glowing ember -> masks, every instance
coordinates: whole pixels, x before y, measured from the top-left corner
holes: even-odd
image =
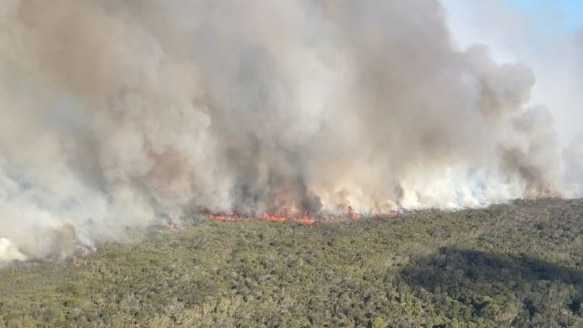
[[[303,225],[308,225],[312,224],[316,222],[316,218],[312,216],[306,211],[304,214],[298,217],[293,217],[272,213],[266,213],[259,217],[259,218],[267,221],[279,223],[292,222],[296,222]],[[257,219],[257,217],[251,216],[242,216],[238,214],[234,213],[206,213],[205,217],[210,220],[225,221],[231,221],[248,220]]]
[[[263,215],[263,219],[267,220],[267,221],[283,223],[283,222],[287,221],[287,218],[284,216],[268,213],[267,213]]]
[[[257,216],[251,215],[243,215],[236,213],[214,213],[208,212],[204,214],[207,220],[227,221],[262,220],[278,223],[294,222],[304,225],[310,225],[317,222],[326,224],[330,222],[330,220],[336,218],[340,220],[344,217],[353,220],[358,220],[362,218],[392,219],[398,216],[399,212],[395,211],[386,213],[379,213],[363,216],[359,215],[355,209],[351,206],[348,206],[344,215],[333,215],[330,217],[320,214],[315,216],[306,211],[303,215],[299,216],[287,215],[272,213],[265,213],[262,215]]]
[[[306,212],[296,221],[300,223],[300,224],[307,225],[313,224],[316,220]]]

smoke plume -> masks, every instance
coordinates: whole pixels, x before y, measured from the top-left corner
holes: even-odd
[[[169,218],[175,220],[201,211],[296,215],[344,211],[348,205],[362,213],[389,211],[401,208],[454,208],[485,205],[514,198],[562,195],[562,162],[549,112],[542,106],[526,107],[536,78],[527,66],[494,63],[486,46],[457,50],[444,22],[444,10],[437,0],[361,1],[337,0],[186,0],[170,1],[148,0],[0,0],[0,237],[0,255],[10,259],[65,257],[79,244],[90,247],[95,240],[124,240],[128,228],[143,228]]]

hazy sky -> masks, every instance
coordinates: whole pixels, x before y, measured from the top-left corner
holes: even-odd
[[[574,137],[583,133],[583,69],[583,1],[577,0],[443,0],[447,12],[448,22],[461,49],[475,43],[482,43],[489,46],[494,58],[502,62],[519,62],[527,64],[534,70],[537,81],[533,91],[531,104],[543,104],[549,107],[554,116],[559,138],[563,146],[570,144]]]

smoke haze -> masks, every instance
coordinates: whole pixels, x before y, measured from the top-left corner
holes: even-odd
[[[485,205],[520,197],[569,196],[572,189],[564,186],[563,161],[549,111],[542,106],[527,106],[535,78],[528,66],[494,63],[485,45],[458,51],[445,24],[444,10],[437,0],[366,1],[330,0],[233,1],[229,0],[132,1],[106,0],[0,0],[0,237],[0,259],[65,257],[79,244],[90,247],[95,240],[124,240],[127,227],[140,229],[170,218],[174,220],[202,211],[243,213],[248,215],[344,212],[348,205],[363,213],[388,211],[403,208],[454,208]]]

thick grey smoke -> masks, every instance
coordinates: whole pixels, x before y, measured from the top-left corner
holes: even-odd
[[[94,239],[124,239],[127,227],[142,228],[169,217],[174,219],[200,211],[297,214],[344,211],[349,205],[363,213],[408,208],[479,206],[514,198],[561,194],[561,167],[550,116],[543,107],[524,108],[536,79],[526,66],[493,63],[486,47],[478,46],[464,52],[457,51],[445,26],[443,9],[436,0],[367,1],[331,0],[172,0],[0,0],[0,235],[0,251],[8,258],[67,256],[78,242],[89,247]]]

